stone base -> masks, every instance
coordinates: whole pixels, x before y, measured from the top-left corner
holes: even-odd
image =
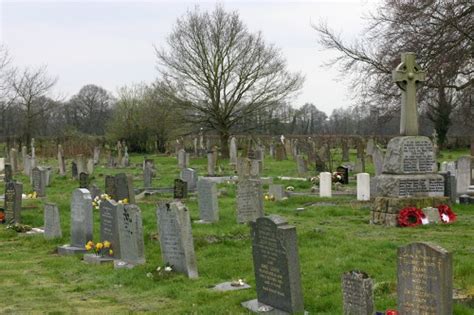
[[[379,224],[387,226],[397,226],[397,216],[400,210],[406,207],[414,206],[421,209],[429,207],[436,207],[442,204],[450,204],[449,197],[409,197],[405,198],[391,197],[376,197],[374,203],[371,213],[371,224]]]
[[[61,255],[69,255],[82,254],[87,253],[87,250],[83,247],[77,247],[66,244],[68,245],[59,246],[58,249],[58,254]]]
[[[96,264],[98,265],[107,263],[111,263],[115,260],[111,257],[104,257],[93,254],[85,254],[83,258],[83,261],[90,264]]]
[[[444,196],[444,176],[437,174],[419,174],[405,175],[384,174],[377,176],[376,192],[379,196],[398,197],[427,197]]]
[[[241,285],[237,286],[233,286],[232,283],[234,282],[225,282],[223,283],[217,284],[217,285],[213,287],[213,290],[221,292],[232,291],[247,289],[251,288],[251,286],[245,283],[244,283]]]
[[[256,299],[253,300],[247,301],[246,302],[242,302],[241,305],[246,308],[252,312],[260,314],[277,315],[288,315],[292,314],[285,311],[274,308],[271,306],[261,303]],[[304,315],[310,314],[306,311],[304,311]]]

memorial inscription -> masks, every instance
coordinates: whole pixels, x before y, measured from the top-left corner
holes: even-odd
[[[352,271],[343,274],[342,279],[343,306],[344,314],[347,315],[371,315],[374,313],[373,292],[373,283],[371,278],[366,273],[358,271]]]

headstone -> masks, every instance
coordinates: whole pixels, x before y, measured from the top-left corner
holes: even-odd
[[[93,218],[92,199],[88,189],[77,188],[73,192],[71,203],[71,222],[70,226],[71,234],[71,244],[58,247],[58,254],[63,255],[67,255],[86,252],[85,248],[85,244],[89,241],[93,239]]]
[[[5,164],[4,175],[4,182],[7,183],[13,180],[13,171],[11,165],[12,164]]]
[[[120,260],[132,265],[145,264],[144,245],[143,230],[141,212],[140,208],[136,205],[125,204],[118,208],[118,234],[120,250],[119,249],[120,256]]]
[[[446,172],[450,172],[451,174],[456,176],[457,172],[456,171],[456,162],[454,161],[449,161],[451,162],[447,162],[446,168]]]
[[[440,166],[439,171],[442,172],[447,172],[447,168],[448,162],[444,161],[443,161]]]
[[[21,223],[21,209],[22,199],[23,187],[22,183],[12,181],[8,181],[5,185],[4,206],[4,221],[7,223]]]
[[[197,183],[198,198],[198,202],[200,214],[200,219],[204,222],[217,222],[219,219],[219,214],[217,194],[217,186],[214,182],[204,179],[200,179]]]
[[[397,283],[398,309],[399,313],[408,315],[423,314],[444,315],[453,313],[453,303],[452,299],[453,289],[453,277],[452,254],[439,246],[427,243],[413,243],[398,249],[397,275],[398,275]]]
[[[270,144],[269,149],[269,154],[270,158],[274,159],[275,157],[275,146],[272,142],[272,144]]]
[[[29,176],[31,175],[32,165],[32,161],[30,156],[28,155],[26,155],[23,161],[23,173],[24,175]]]
[[[187,198],[187,183],[184,181],[180,179],[175,179],[174,181],[173,194],[173,198],[176,199],[180,199]]]
[[[184,149],[180,149],[179,151],[178,149],[178,167],[181,169],[187,168],[188,167],[188,163],[186,151]]]
[[[123,157],[121,166],[124,167],[129,167],[130,165],[129,159],[128,148],[126,145],[124,148],[124,155]]]
[[[45,168],[41,167],[36,167],[32,169],[32,188],[34,192],[36,192],[38,197],[45,197],[46,195],[47,175],[47,171]]]
[[[79,174],[79,188],[84,188],[88,189],[89,183],[89,174],[83,172]]]
[[[259,217],[264,216],[263,205],[263,193],[261,180],[257,179],[243,179],[238,181],[237,188],[237,223],[246,223],[251,221],[255,221]]]
[[[187,183],[187,190],[190,191],[194,191],[196,188],[198,179],[197,174],[195,170],[191,168],[186,168],[181,171],[180,178]]]
[[[10,162],[12,169],[13,174],[16,174],[18,170],[18,154],[16,149],[12,148],[10,151]]]
[[[269,185],[269,195],[273,196],[276,201],[279,201],[286,197],[286,193],[285,189],[283,185],[282,185],[273,184]]]
[[[159,231],[160,244],[163,262],[172,266],[174,270],[185,274],[190,278],[198,278],[197,264],[194,249],[189,210],[180,202],[172,202],[170,203],[160,203],[157,210],[157,215]]]
[[[153,172],[153,167],[151,162],[145,161],[144,164],[144,187],[147,188],[151,188],[152,186],[152,181],[154,170]]]
[[[275,149],[276,151],[275,158],[277,161],[281,161],[285,159],[287,159],[286,152],[285,153],[285,148],[282,143],[277,143]]]
[[[117,201],[127,199],[130,204],[134,204],[135,202],[135,195],[133,187],[133,180],[131,175],[123,173],[120,173],[115,175],[115,183],[116,195]]]
[[[59,210],[56,204],[52,203],[46,203],[44,209],[44,238],[49,239],[62,238],[62,233],[61,229],[60,220]]]
[[[88,159],[87,161],[87,165],[86,169],[88,174],[92,175],[94,171],[94,163],[93,159]]]
[[[257,218],[256,222],[251,222],[252,252],[256,284],[257,300],[242,303],[249,308],[253,308],[257,305],[262,304],[269,306],[281,312],[294,313],[304,313],[303,296],[302,291],[297,239],[296,228],[288,224],[284,218],[276,215]]]
[[[341,184],[348,185],[349,183],[349,168],[344,166],[340,166],[336,168],[336,172],[342,176],[341,180],[339,181]]]
[[[374,315],[374,304],[373,281],[366,273],[358,271],[352,271],[343,274],[342,279],[343,310],[343,315]]]
[[[332,195],[332,177],[331,173],[327,172],[321,172],[320,175],[320,186],[319,184],[320,197],[331,197]]]
[[[302,155],[297,155],[296,158],[298,174],[300,176],[304,176],[306,175],[308,171],[307,162]]]
[[[79,174],[83,172],[85,173],[87,172],[87,168],[85,159],[83,155],[81,154],[80,154],[76,156],[76,162],[77,170],[77,174]]]
[[[113,251],[112,257],[117,258],[121,258],[121,251],[122,247],[120,243],[118,228],[119,214],[123,212],[124,205],[118,203],[114,200],[103,200],[100,204],[100,238],[101,242],[108,241],[111,243],[111,247]]]
[[[5,166],[5,158],[0,158],[0,173],[4,172]]]
[[[122,151],[123,147],[121,141],[118,141],[116,146],[117,154],[117,164],[120,166],[122,166],[122,161],[123,155]]]
[[[381,175],[383,171],[384,161],[384,154],[381,148],[375,143],[373,139],[370,139],[367,144],[367,152],[372,158],[374,164],[375,172],[375,176]]]
[[[64,151],[62,147],[62,145],[58,145],[58,167],[60,176],[65,176],[66,174],[66,168],[64,156]]]
[[[71,168],[72,178],[77,180],[78,178],[78,174],[79,176],[77,164],[75,161],[72,161],[71,164]]]
[[[457,194],[457,184],[456,177],[449,172],[439,172],[439,174],[443,176],[444,180],[444,196],[449,197],[451,202],[454,204],[455,202],[456,204]]]
[[[237,163],[237,146],[236,139],[235,137],[231,137],[230,141],[229,152],[229,163],[232,165],[236,165]]]
[[[207,154],[207,166],[208,176],[215,176],[215,170],[217,161],[215,158],[215,156],[214,151],[209,151]]]
[[[27,155],[27,148],[26,146],[22,146],[21,153],[21,159],[24,166],[24,162]]]
[[[100,147],[96,146],[95,146],[93,152],[93,159],[94,165],[98,165],[100,160]]]
[[[115,181],[115,177],[110,175],[106,175],[105,178],[105,194],[106,194],[112,198],[113,200],[117,200],[116,185]]]
[[[457,169],[456,173],[457,187],[457,193],[459,194],[463,194],[467,193],[467,190],[471,182],[471,160],[474,160],[472,157],[468,156],[464,156],[457,159],[456,163]]]
[[[361,173],[357,174],[357,200],[362,201],[369,201],[370,199],[371,186],[370,183],[370,175],[367,173]]]
[[[356,157],[356,162],[354,168],[354,172],[359,173],[364,172],[365,170],[365,164],[363,159],[358,157],[357,159]]]

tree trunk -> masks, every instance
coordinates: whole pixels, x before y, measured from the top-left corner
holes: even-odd
[[[229,139],[230,135],[228,131],[221,131],[220,134],[220,139],[221,153],[221,157],[224,158],[229,158]]]
[[[445,89],[441,86],[438,90],[438,107],[434,119],[434,124],[436,131],[438,135],[438,144],[440,148],[444,147],[446,142],[447,136],[451,123],[450,115],[451,113],[451,105],[448,101],[446,96]]]

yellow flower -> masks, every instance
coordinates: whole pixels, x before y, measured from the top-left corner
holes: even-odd
[[[99,250],[103,248],[103,243],[100,243],[100,242],[96,244],[96,249]]]
[[[92,248],[93,247],[88,244],[86,244],[85,247],[86,250],[88,251],[92,249]]]
[[[32,198],[35,199],[37,198],[37,193],[35,190],[32,195]]]
[[[124,204],[128,204],[128,199],[126,198],[124,198],[123,201]]]
[[[109,248],[111,245],[112,244],[108,241],[104,241],[104,248]]]
[[[111,255],[113,255],[113,251],[111,248],[109,251],[109,255],[113,256]]]
[[[92,246],[90,247],[94,246],[94,245],[93,241],[89,241],[85,244],[90,246]]]

